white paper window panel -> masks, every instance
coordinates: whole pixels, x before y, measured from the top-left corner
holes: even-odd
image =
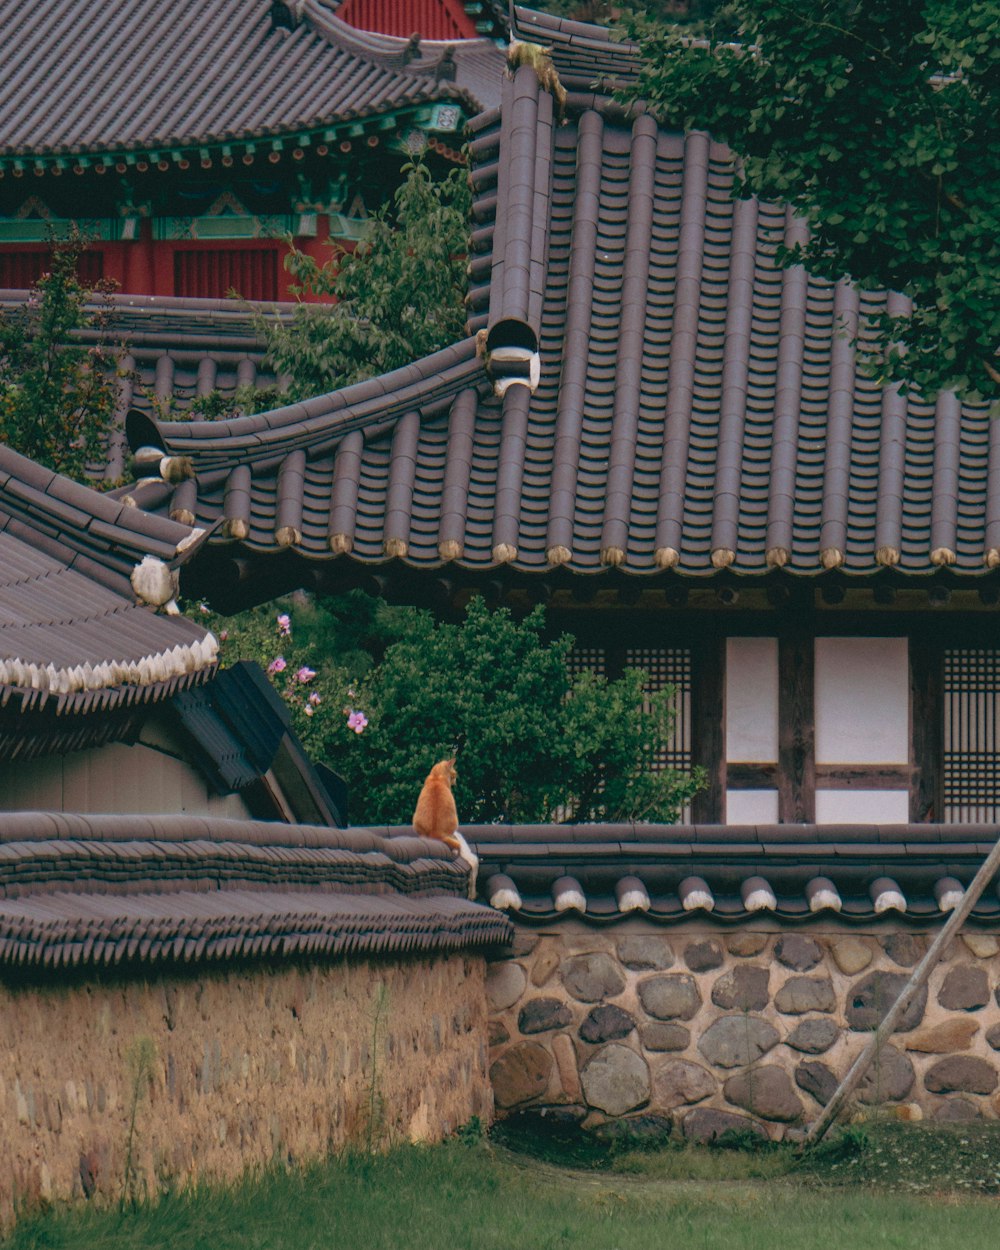
[[[904,638],[817,638],[815,646],[815,756],[818,763],[846,764],[907,763],[909,758],[909,688],[908,639]]]
[[[778,790],[729,789],[726,794],[726,823],[734,825],[751,824],[778,824]]]
[[[905,790],[868,790],[816,789],[816,824],[854,824],[909,823],[909,792]]]
[[[778,758],[778,644],[776,638],[759,637],[729,637],[726,646],[726,757],[730,762],[775,763]]]

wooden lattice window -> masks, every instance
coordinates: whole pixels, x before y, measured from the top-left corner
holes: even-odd
[[[180,249],[174,253],[174,273],[175,295],[196,298],[224,298],[233,290],[247,300],[276,300],[278,296],[278,252],[275,248],[213,249],[209,248],[199,249]]]
[[[944,651],[944,694],[943,820],[948,823],[997,822],[1000,818],[1000,762],[997,755],[997,745],[1000,738],[1000,651],[989,649],[957,649]]]
[[[647,675],[646,691],[653,693],[670,686],[675,688],[674,704],[675,718],[670,739],[653,764],[657,768],[671,768],[687,771],[691,768],[692,672],[692,656],[688,648],[629,648],[625,650],[624,667],[642,669]]]
[[[598,647],[584,647],[574,646],[567,659],[567,670],[571,676],[586,672],[593,672],[602,676],[606,675],[607,667],[605,649]]]

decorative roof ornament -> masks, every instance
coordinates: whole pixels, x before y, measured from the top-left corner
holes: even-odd
[[[156,608],[163,607],[167,615],[179,615],[176,597],[179,592],[179,572],[175,569],[171,569],[162,561],[155,557],[147,555],[135,566],[130,575],[130,582],[138,600]]]

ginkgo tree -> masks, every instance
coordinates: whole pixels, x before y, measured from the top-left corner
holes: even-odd
[[[878,321],[878,355],[868,361],[877,375],[932,394],[945,387],[995,400],[1000,396],[1000,198],[997,193],[1000,164],[1000,1],[990,0],[733,0],[740,31],[738,42],[689,39],[682,30],[637,19],[628,26],[644,52],[645,66],[629,97],[644,99],[669,125],[709,131],[737,152],[737,194],[787,202],[809,222],[809,242],[784,254],[785,263],[803,262],[818,276],[835,280],[847,275],[862,289],[886,288],[911,297],[913,309]]]

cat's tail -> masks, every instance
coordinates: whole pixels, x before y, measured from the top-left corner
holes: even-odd
[[[468,897],[472,900],[476,899],[479,858],[474,854],[461,833],[456,830],[447,842],[457,849],[459,858],[468,864],[470,871]]]

